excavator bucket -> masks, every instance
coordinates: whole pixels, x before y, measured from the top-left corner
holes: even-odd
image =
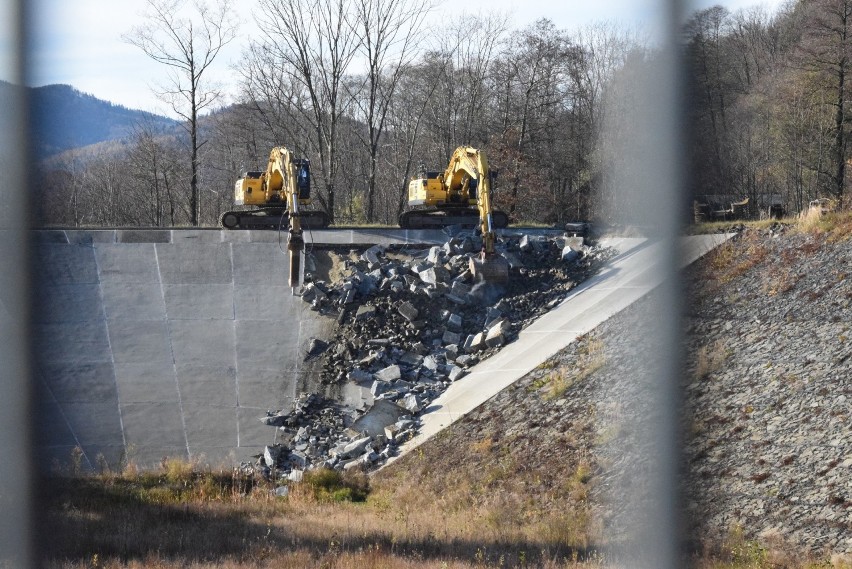
[[[478,257],[471,257],[469,267],[475,281],[482,281],[495,284],[502,284],[508,282],[509,274],[509,265],[505,258],[497,254],[487,255],[483,254]]]

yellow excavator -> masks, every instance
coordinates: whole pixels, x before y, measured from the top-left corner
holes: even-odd
[[[289,287],[295,288],[301,285],[301,258],[304,248],[303,227],[328,227],[329,217],[322,211],[302,211],[302,206],[310,205],[310,172],[308,160],[294,158],[286,147],[276,147],[271,151],[266,172],[248,172],[235,183],[235,205],[255,205],[266,206],[259,210],[227,212],[222,216],[222,225],[229,229],[261,227],[282,227],[286,218],[288,235],[287,248],[289,252]]]
[[[491,209],[489,194],[486,199],[490,202],[486,211],[479,196],[489,193],[491,185],[496,177],[496,172],[489,169],[484,152],[472,147],[461,146],[454,151],[444,172],[428,171],[422,166],[418,175],[412,178],[408,187],[408,204],[410,211],[404,212],[399,219],[400,227],[412,229],[433,228],[441,228],[453,225],[476,226],[484,215],[490,215],[493,228],[504,228],[508,226],[509,218],[504,212]]]
[[[295,158],[286,147],[276,147],[271,150],[266,171],[247,171],[236,181],[234,204],[240,206],[255,206],[255,209],[240,211],[227,211],[221,217],[222,226],[227,229],[276,229],[288,224],[288,219],[298,208],[310,206],[311,177],[309,160],[302,158]],[[324,228],[329,226],[330,218],[325,212],[304,210],[299,212],[301,225],[305,228]]]
[[[463,146],[454,151],[447,168],[443,173],[423,172],[409,182],[409,196],[408,203],[410,207],[421,207],[404,213],[400,216],[399,225],[404,228],[444,227],[457,224],[478,226],[483,242],[482,249],[478,257],[471,258],[469,268],[475,280],[497,283],[508,281],[508,262],[495,252],[496,237],[495,229],[508,226],[508,216],[503,212],[493,209],[491,199],[491,184],[495,176],[488,166],[485,153],[475,148]]]

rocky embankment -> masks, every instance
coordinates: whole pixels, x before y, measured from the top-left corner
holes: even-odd
[[[748,229],[686,270],[685,368],[682,387],[685,404],[683,423],[686,508],[690,517],[689,538],[695,547],[716,547],[733,532],[771,548],[818,556],[852,556],[852,313],[849,306],[852,299],[852,242],[841,233],[811,233],[780,225],[765,230]],[[380,477],[404,471],[411,485],[451,490],[458,483],[475,488],[483,500],[505,501],[523,509],[526,518],[563,515],[586,544],[616,544],[624,535],[628,505],[642,499],[648,486],[648,443],[636,430],[656,415],[643,388],[657,379],[645,373],[660,353],[654,333],[655,315],[667,309],[668,301],[655,292],[612,318],[420,448],[420,457],[406,456]]]
[[[463,380],[469,368],[515,339],[521,329],[565,298],[566,293],[599,269],[614,251],[584,243],[583,239],[566,235],[551,237],[520,234],[500,240],[497,251],[509,267],[510,279],[504,284],[485,283],[473,277],[468,262],[482,247],[481,239],[469,233],[449,239],[444,245],[423,249],[372,247],[364,251],[341,254],[333,263],[340,278],[327,281],[311,278],[301,297],[318,313],[337,319],[337,331],[332,338],[313,338],[306,358],[321,368],[326,392],[306,394],[297,400],[292,408],[272,411],[261,421],[276,429],[276,444],[268,446],[255,464],[243,464],[241,468],[283,481],[299,481],[307,468],[325,467],[341,470],[375,468],[397,453],[398,446],[413,437],[418,427],[417,415],[453,382]]]
[[[754,537],[769,542],[790,543],[813,552],[824,550],[852,554],[852,310],[852,242],[841,232],[806,233],[783,226],[761,231],[747,231],[689,272],[690,297],[687,318],[690,365],[685,390],[688,409],[686,457],[688,464],[689,509],[698,526],[719,534],[737,524]]]

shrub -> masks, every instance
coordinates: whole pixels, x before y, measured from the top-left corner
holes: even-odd
[[[342,473],[333,469],[321,468],[305,472],[301,485],[301,489],[307,490],[311,498],[321,502],[364,502],[369,494],[369,484],[365,475]]]

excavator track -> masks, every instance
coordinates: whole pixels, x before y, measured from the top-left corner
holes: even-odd
[[[253,229],[272,229],[287,228],[289,223],[289,214],[285,208],[263,208],[258,210],[242,211],[227,211],[221,217],[221,223],[224,228],[230,230]],[[324,211],[308,211],[300,213],[301,226],[305,229],[318,229],[327,228],[330,224],[330,217]]]
[[[399,226],[406,229],[418,229],[441,228],[456,225],[471,227],[477,226],[479,222],[479,213],[477,209],[451,208],[444,209],[416,210],[405,212],[399,217]],[[495,229],[506,228],[509,223],[509,216],[504,212],[496,210],[492,212],[492,224]]]

